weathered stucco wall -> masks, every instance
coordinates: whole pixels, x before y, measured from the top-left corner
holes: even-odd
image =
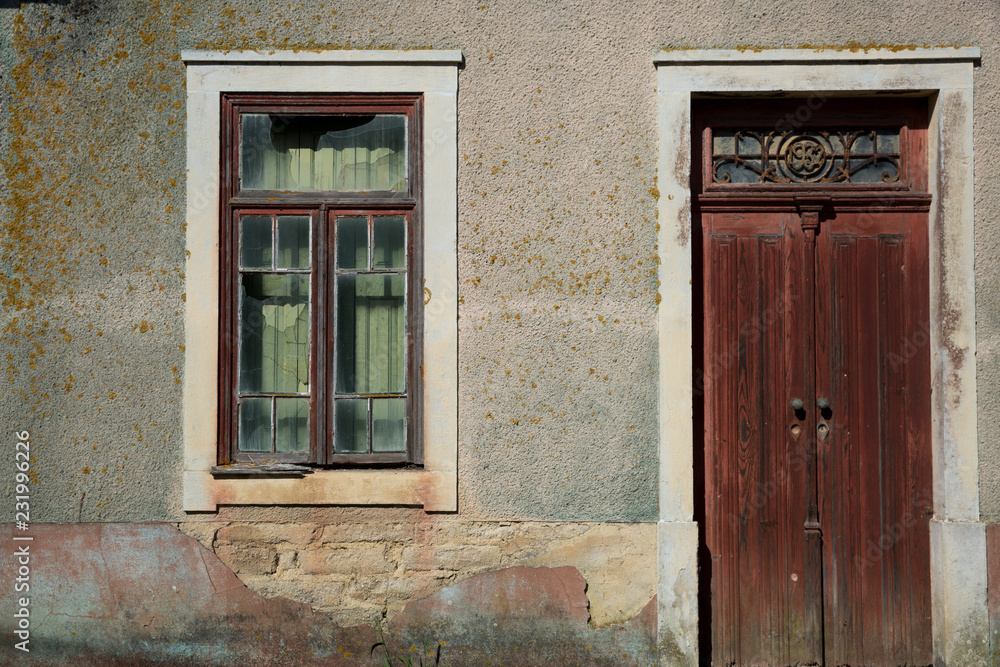
[[[993,128],[1000,114],[1000,82],[990,68],[1000,37],[1000,10],[992,0],[963,3],[919,3],[884,10],[859,1],[828,6],[762,2],[692,6],[666,3],[441,4],[416,8],[392,2],[346,3],[105,2],[37,3],[2,10],[6,193],[3,199],[3,332],[8,388],[0,416],[9,427],[30,429],[37,474],[33,502],[35,520],[180,520],[179,489],[185,186],[183,66],[178,58],[180,48],[359,47],[460,47],[466,55],[459,94],[460,506],[463,516],[498,519],[647,520],[655,519],[655,207],[655,118],[653,53],[658,47],[827,44],[978,44],[984,49],[983,65],[976,74],[977,256],[983,514],[1000,518],[1000,387],[998,247],[993,230],[1000,194],[996,176],[1000,150]]]
[[[256,591],[309,603],[345,624],[370,621],[476,573],[518,566],[575,566],[589,585],[590,621],[598,627],[631,619],[650,600],[655,582],[657,336],[654,323],[659,302],[656,280],[656,74],[651,60],[658,48],[832,45],[861,50],[866,45],[979,45],[984,57],[975,75],[976,251],[981,509],[984,519],[1000,521],[1000,169],[1000,74],[1000,6],[993,0],[930,0],[882,6],[859,0],[807,4],[768,0],[677,2],[464,3],[328,2],[78,0],[67,2],[0,3],[0,145],[5,187],[0,198],[0,337],[7,382],[0,390],[0,420],[9,430],[29,430],[33,456],[32,521],[172,521],[200,539]],[[180,49],[411,48],[460,48],[467,60],[459,75],[459,513],[447,517],[401,508],[225,508],[216,516],[187,516],[180,510],[181,422],[184,334],[185,91]],[[12,487],[8,480],[0,520],[13,521]]]

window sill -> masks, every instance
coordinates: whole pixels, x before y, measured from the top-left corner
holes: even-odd
[[[212,467],[210,471],[214,477],[243,476],[291,476],[300,477],[313,472],[312,468],[306,466],[283,463],[251,464],[243,462]]]
[[[457,507],[457,473],[452,471],[406,470],[315,470],[311,474],[289,473],[254,473],[216,474],[214,470],[188,471],[184,473],[184,510],[191,512],[216,512],[219,505],[398,505],[421,506],[427,511],[455,511]],[[231,473],[226,468],[221,473]]]

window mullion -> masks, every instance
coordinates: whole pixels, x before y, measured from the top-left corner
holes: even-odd
[[[324,221],[329,236],[326,250],[328,254],[329,277],[326,287],[330,303],[329,316],[324,318],[325,324],[329,324],[331,330],[325,334],[325,342],[330,359],[329,366],[331,374],[328,380],[326,405],[329,413],[328,417],[330,424],[328,441],[326,447],[331,456],[336,454],[337,425],[336,420],[336,403],[338,363],[336,345],[338,296],[336,287],[337,275],[336,267],[337,249],[337,211],[330,211]]]
[[[277,398],[272,394],[270,398],[271,420],[271,449],[270,454],[276,454],[276,448],[277,414],[276,411]]]
[[[326,361],[328,353],[326,328],[327,318],[327,289],[326,282],[328,273],[326,245],[327,233],[326,225],[327,207],[324,203],[317,212],[313,212],[312,258],[313,280],[313,298],[314,308],[312,313],[313,337],[311,341],[315,378],[310,385],[312,410],[314,414],[312,453],[312,460],[321,465],[328,462],[329,442],[328,415],[324,399],[329,380],[326,374]]]

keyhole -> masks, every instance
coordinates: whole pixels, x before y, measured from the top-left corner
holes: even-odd
[[[794,437],[798,437],[801,431],[801,428],[799,424],[793,424],[790,429],[791,433]]]

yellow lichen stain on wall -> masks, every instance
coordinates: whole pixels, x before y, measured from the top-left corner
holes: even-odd
[[[342,16],[366,19],[354,23],[358,26],[350,30],[342,29],[339,23],[331,23],[328,19],[339,14],[337,9],[328,9],[323,13],[304,18],[301,11],[291,13],[287,19],[282,7],[275,6],[269,15],[263,15],[258,9],[250,13],[224,3],[219,12],[220,19],[214,26],[220,36],[201,39],[194,43],[195,49],[225,52],[248,50],[267,55],[279,50],[297,52],[321,52],[335,50],[423,50],[441,48],[437,45],[419,44],[402,44],[385,40],[385,36],[395,33],[393,25],[386,17],[375,15],[364,16],[364,8],[345,12]],[[338,31],[348,38],[343,41],[331,41],[326,33],[330,31]]]
[[[854,53],[877,51],[882,50],[892,52],[913,51],[917,49],[948,48],[957,49],[973,45],[965,43],[961,44],[949,43],[925,43],[921,44],[911,43],[900,44],[894,43],[882,43],[871,41],[864,43],[852,40],[841,43],[801,43],[796,45],[786,44],[740,44],[733,46],[721,45],[717,44],[709,47],[689,46],[661,46],[660,51],[668,52],[698,50],[733,50],[758,53],[769,50],[795,49],[821,51],[846,51]]]
[[[69,8],[28,5],[8,15],[13,66],[5,85],[8,132],[2,164],[5,180],[3,201],[7,214],[0,227],[0,300],[9,316],[0,334],[7,350],[9,394],[21,399],[25,416],[52,419],[37,440],[41,457],[33,466],[34,476],[52,470],[53,460],[43,454],[47,445],[89,470],[124,469],[127,463],[110,459],[112,448],[90,451],[63,434],[70,422],[82,429],[93,428],[71,414],[123,413],[146,404],[144,393],[151,385],[137,382],[134,353],[126,356],[118,344],[130,308],[145,300],[176,298],[183,275],[183,256],[170,268],[162,240],[141,231],[175,225],[180,212],[170,201],[183,200],[183,165],[167,161],[184,142],[183,72],[174,38],[187,10],[155,0],[141,7],[140,14],[111,22],[100,20],[100,12],[82,18]],[[128,279],[122,258],[145,256],[153,287]]]

